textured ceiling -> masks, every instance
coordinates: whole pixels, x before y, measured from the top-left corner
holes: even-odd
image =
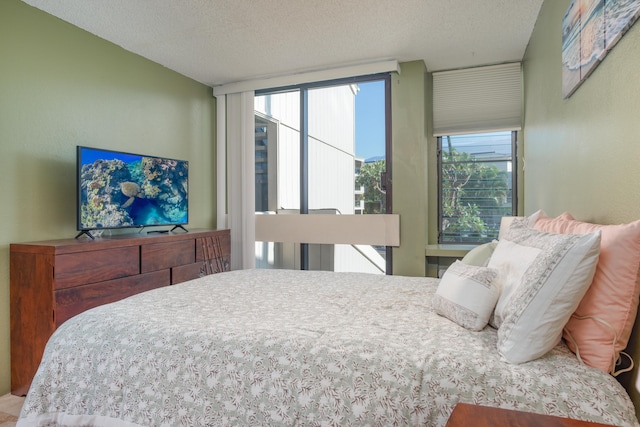
[[[29,4],[135,53],[210,86],[240,81],[392,59],[400,61],[424,60],[429,71],[434,71],[522,60],[543,0],[114,0],[23,0]]]

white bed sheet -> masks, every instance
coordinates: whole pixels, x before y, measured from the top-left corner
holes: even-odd
[[[458,401],[561,416],[623,426],[639,426],[628,395],[613,377],[581,364],[563,344],[539,360],[516,366],[502,361],[496,352],[496,331],[489,327],[480,332],[471,332],[432,312],[431,301],[438,282],[434,279],[361,274],[275,270],[246,270],[211,275],[194,281],[155,290],[85,312],[64,323],[51,338],[17,425],[112,426],[222,426],[227,425],[370,426],[413,425],[443,426]]]

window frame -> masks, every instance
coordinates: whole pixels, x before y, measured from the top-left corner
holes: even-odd
[[[308,138],[308,91],[315,89],[320,89],[333,86],[339,86],[378,81],[384,82],[385,128],[385,171],[381,177],[381,183],[386,191],[386,213],[391,214],[393,210],[392,161],[392,121],[391,98],[391,72],[383,72],[374,74],[303,83],[279,87],[260,89],[254,92],[254,96],[259,96],[284,92],[295,91],[300,93],[300,195],[300,203],[299,214],[304,215],[309,214],[308,199],[308,186],[309,164],[308,151],[309,147]],[[309,243],[300,243],[300,270],[309,270]],[[392,274],[393,268],[392,246],[386,246],[386,274]]]
[[[442,227],[443,221],[443,190],[442,186],[443,182],[442,166],[443,166],[442,150],[443,138],[454,135],[436,136],[437,178],[437,240],[438,244],[446,245],[467,244],[480,244],[489,242],[498,236],[489,236],[484,240],[473,239],[453,242],[449,241],[443,241],[443,231]],[[518,154],[517,150],[518,140],[518,130],[511,130],[511,160],[512,164],[511,183],[511,216],[517,216],[518,212]],[[493,132],[474,132],[473,135],[481,135]],[[489,163],[492,161],[482,161]]]

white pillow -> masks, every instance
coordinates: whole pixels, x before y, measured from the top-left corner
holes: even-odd
[[[499,296],[499,292],[494,283],[498,273],[495,269],[464,264],[460,261],[455,261],[446,271],[441,280],[432,301],[432,305],[435,312],[470,330],[477,331],[482,330],[487,324]]]
[[[498,326],[498,352],[510,363],[522,363],[541,357],[558,343],[565,325],[589,287],[593,277],[600,249],[600,231],[582,235],[545,233],[529,228],[524,220],[515,219],[503,239],[498,244],[487,267],[499,269],[498,283],[501,293],[494,314],[494,324]]]
[[[543,210],[539,210],[528,216],[524,217],[504,216],[501,218],[501,222],[498,236],[498,240],[501,240],[507,231],[509,227],[514,220],[524,220],[526,225],[532,229],[538,218],[546,215]]]
[[[463,257],[461,261],[465,264],[475,266],[486,267],[492,254],[495,249],[497,245],[497,240],[477,246],[471,250]]]

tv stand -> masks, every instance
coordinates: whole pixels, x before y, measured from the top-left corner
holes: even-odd
[[[148,231],[147,234],[166,234],[171,233],[178,228],[181,228],[186,233],[189,231],[181,225],[176,225],[170,230],[156,230]],[[139,230],[138,234],[142,232],[144,228],[144,226]]]
[[[75,236],[75,239],[77,239],[83,235],[87,235],[90,239],[95,240],[95,237],[91,234],[90,230],[83,230]]]

